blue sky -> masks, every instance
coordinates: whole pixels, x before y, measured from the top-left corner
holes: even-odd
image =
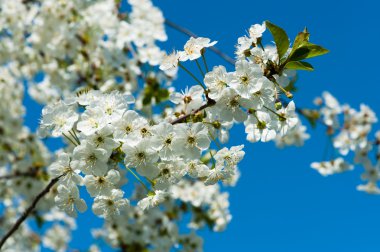
[[[325,178],[310,168],[310,162],[321,160],[326,140],[320,126],[317,130],[308,130],[312,137],[303,148],[290,148],[279,150],[272,144],[250,144],[244,140],[246,156],[240,167],[242,175],[236,187],[230,190],[231,211],[234,219],[224,233],[212,233],[203,231],[205,242],[205,251],[258,251],[262,252],[283,251],[299,252],[310,251],[379,251],[378,237],[380,197],[357,192],[355,188],[360,182],[360,167],[354,171],[339,175]],[[300,74],[298,84],[299,91],[295,95],[295,103],[300,107],[310,107],[315,96],[320,95],[322,91],[328,90],[343,103],[348,103],[355,107],[363,102],[372,107],[376,112],[380,112],[378,97],[380,81],[377,61],[380,55],[377,43],[380,38],[378,6],[374,1],[360,1],[360,5],[353,1],[282,1],[278,0],[266,1],[237,0],[231,1],[209,0],[176,1],[167,0],[154,1],[163,10],[165,17],[192,30],[199,35],[209,37],[220,42],[216,45],[229,55],[233,55],[234,45],[238,37],[244,34],[250,25],[268,20],[284,28],[292,39],[305,25],[310,30],[312,42],[322,45],[330,50],[330,54],[310,61],[317,70]],[[83,243],[89,239],[88,227],[98,224],[90,222],[94,216],[89,212],[78,219],[80,228],[75,232],[73,247],[83,247]],[[181,48],[188,38],[168,27],[169,42],[164,44],[166,49]],[[241,144],[245,136],[242,127],[235,127],[231,134],[231,145]],[[26,120],[33,129],[36,125],[39,117],[37,112],[28,112]],[[209,65],[227,64],[209,52],[208,57]],[[178,87],[185,87],[187,78],[184,73],[180,73],[180,78],[185,82],[177,82]],[[38,106],[27,100],[28,109],[38,109]],[[270,43],[270,37],[266,37],[266,43]]]

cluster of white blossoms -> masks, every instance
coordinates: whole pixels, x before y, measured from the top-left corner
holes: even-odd
[[[189,224],[190,227],[198,229],[206,224],[214,224],[212,227],[214,231],[223,231],[232,218],[232,217],[229,211],[229,203],[228,198],[229,196],[227,192],[221,193],[219,191],[219,185],[217,184],[210,186],[205,185],[202,182],[198,181],[191,183],[188,181],[182,181],[171,188],[172,197],[190,205],[195,213],[192,220]],[[202,207],[206,209],[206,211],[201,211]]]
[[[353,163],[364,167],[364,172],[361,178],[368,183],[357,186],[358,190],[380,195],[380,190],[377,184],[380,178],[380,132],[372,133],[373,126],[378,120],[375,113],[365,104],[361,104],[359,112],[352,108],[347,104],[341,105],[329,92],[324,92],[321,98],[316,98],[315,103],[319,108],[314,111],[314,120],[320,120],[327,128],[327,135],[329,136],[330,144],[342,156],[338,157],[333,157],[330,161],[320,162],[321,163],[314,162],[311,166],[324,176],[351,170],[355,167],[348,162],[342,157],[349,156],[350,151],[354,153]],[[309,110],[309,116],[313,117],[310,112]]]
[[[78,187],[84,185],[91,196],[95,198],[92,207],[94,213],[107,219],[118,214],[129,206],[129,200],[123,197],[124,192],[120,188],[121,175],[119,170],[124,169],[137,177],[143,177],[151,186],[146,197],[137,203],[143,210],[157,205],[164,200],[171,186],[176,184],[185,178],[202,179],[206,185],[215,184],[220,180],[228,182],[235,176],[238,163],[242,160],[244,154],[242,150],[243,146],[225,147],[212,154],[212,166],[208,166],[199,159],[209,149],[211,141],[215,139],[208,127],[203,122],[174,124],[162,120],[159,124],[147,119],[129,108],[134,99],[129,95],[122,95],[116,91],[106,94],[92,90],[47,106],[43,109],[43,113],[39,135],[66,136],[74,147],[69,149],[65,152],[59,153],[58,159],[47,168],[53,177],[64,175],[60,180],[56,200],[58,206],[72,216],[76,216],[76,209],[80,211],[86,210],[86,204],[80,197]]]
[[[294,76],[294,70],[285,70],[282,74],[266,75],[267,66],[264,59],[275,54],[275,48],[270,47],[261,49],[261,55],[251,53],[258,47],[247,49],[248,53],[245,58],[241,58],[235,63],[235,72],[228,72],[224,66],[216,66],[204,75],[204,86],[200,81],[198,86],[194,86],[181,93],[175,92],[170,95],[170,100],[177,105],[175,111],[177,117],[193,112],[205,104],[211,105],[204,109],[206,116],[202,118],[204,123],[210,125],[212,139],[217,138],[223,143],[228,140],[228,130],[236,123],[244,123],[248,141],[253,142],[261,141],[265,142],[273,140],[278,136],[285,136],[289,130],[295,127],[299,121],[294,102],[290,101],[284,107],[279,100],[279,94],[290,82],[290,78]],[[184,45],[184,51],[174,52],[166,57],[160,68],[165,71],[172,71],[179,66],[184,67],[182,62],[189,60],[196,60],[203,56],[204,49],[216,43],[204,38],[192,38]],[[254,36],[261,37],[261,33]]]
[[[212,174],[208,165],[199,159],[210,145],[207,127],[203,125],[172,125],[161,118],[154,126],[153,119],[157,115],[144,116],[154,104],[165,100],[170,96],[166,86],[160,86],[162,81],[170,85],[172,78],[153,68],[161,63],[165,53],[155,43],[166,40],[163,14],[149,1],[129,1],[129,13],[119,12],[119,2],[111,0],[85,1],[66,0],[18,1],[0,1],[2,35],[0,40],[1,62],[1,115],[0,119],[1,167],[1,197],[4,201],[2,215],[2,236],[10,229],[22,212],[49,183],[53,179],[60,176],[59,180],[32,211],[38,225],[51,225],[41,237],[26,225],[22,225],[7,241],[2,249],[6,251],[39,251],[40,245],[58,251],[67,251],[71,230],[76,228],[74,219],[67,215],[76,216],[78,211],[85,211],[89,203],[82,199],[83,191],[77,186],[84,186],[94,201],[91,207],[94,213],[106,219],[110,223],[124,214],[130,215],[132,224],[137,217],[133,213],[133,208],[150,220],[161,209],[153,207],[169,199],[175,207],[181,199],[172,197],[172,184],[190,182],[189,178],[209,178],[206,184],[213,184],[222,178],[227,184],[236,180],[236,166],[242,157],[241,146],[225,154],[225,148],[214,162],[218,164],[218,173]],[[230,220],[226,193],[220,193],[218,185],[212,185],[205,193],[210,194],[209,200],[216,199],[221,208],[206,200],[189,210],[198,216],[189,226],[194,230],[208,224],[211,229],[221,231]],[[31,98],[40,103],[50,103],[43,110],[43,118],[38,136],[68,137],[67,146],[55,152],[54,157],[34,133],[24,126],[22,118],[25,112],[23,103],[25,88]],[[133,207],[124,195],[124,185],[128,182],[127,172],[146,178],[145,182],[154,182],[145,197],[140,197]],[[203,240],[193,232],[189,235],[178,234],[178,239],[171,241],[170,246],[181,246],[188,251],[201,250]],[[144,241],[142,249],[162,242],[161,233],[152,225],[150,229],[158,234],[148,242]],[[197,134],[196,142],[176,150],[181,141],[191,134]],[[223,168],[223,157],[229,153],[237,160]],[[147,160],[142,162],[134,151],[139,148],[147,152]],[[168,224],[176,229],[181,219],[167,218]],[[132,91],[138,100],[132,111],[128,106],[133,102]],[[168,146],[167,137],[182,132],[174,137],[172,146]],[[146,86],[141,93],[137,88],[142,79]],[[118,238],[111,246],[122,247]],[[105,100],[102,104],[93,105],[100,100]],[[175,156],[179,153],[183,153],[177,161]],[[109,232],[104,240],[111,240]],[[124,155],[132,149],[131,155]],[[133,110],[141,109],[140,114]],[[225,176],[219,178],[219,172]],[[182,204],[191,204],[187,200]],[[136,169],[136,174],[130,169]]]
[[[301,134],[303,127],[300,123],[290,92],[285,90],[294,76],[294,70],[275,71],[268,69],[268,64],[279,65],[279,58],[274,47],[261,48],[261,54],[254,54],[259,45],[253,43],[246,50],[245,57],[238,57],[234,72],[228,72],[224,66],[216,66],[209,72],[205,57],[207,48],[216,44],[207,38],[190,38],[184,47],[184,51],[175,52],[163,58],[160,69],[168,73],[169,78],[181,67],[197,81],[197,85],[178,93],[173,86],[169,91],[168,98],[172,105],[157,113],[152,111],[146,115],[139,111],[141,104],[135,104],[134,96],[129,92],[95,90],[87,88],[56,102],[52,102],[43,109],[39,135],[43,137],[64,137],[69,145],[47,169],[51,177],[60,177],[55,198],[56,205],[70,216],[77,217],[77,211],[82,212],[87,210],[87,203],[80,194],[79,187],[84,186],[90,196],[94,198],[91,208],[95,214],[105,219],[108,226],[130,211],[146,211],[164,204],[168,200],[179,200],[184,203],[191,203],[194,220],[188,225],[193,229],[198,229],[206,223],[216,231],[223,230],[231,218],[228,208],[227,194],[221,194],[216,187],[205,188],[220,181],[227,185],[234,185],[239,175],[237,166],[244,156],[243,145],[228,147],[220,146],[228,142],[229,131],[234,124],[244,123],[247,140],[251,142],[275,140],[287,144],[297,144],[307,138],[307,134]],[[124,186],[126,174],[131,174],[146,191],[145,196],[134,200],[125,196]],[[196,61],[203,79],[199,79],[184,66],[185,61]],[[250,39],[260,39],[262,33],[251,33]],[[201,57],[203,62],[203,69],[198,61]],[[283,94],[288,100],[280,100]],[[120,244],[128,244],[128,238]],[[187,185],[192,181],[192,190]],[[158,81],[150,76],[150,81]],[[146,84],[151,84],[147,77]],[[155,105],[151,99],[150,105]]]
[[[167,38],[164,27],[164,19],[161,11],[148,0],[129,1],[131,10],[125,18],[121,17],[125,13],[120,13],[117,1],[113,0],[95,0],[91,1],[73,0],[58,1],[54,0],[28,1],[19,0],[11,1],[0,1],[1,16],[0,21],[3,34],[1,40],[0,53],[0,62],[5,63],[13,60],[21,71],[15,78],[23,78],[28,80],[28,92],[32,98],[41,103],[45,103],[58,100],[63,96],[69,95],[79,87],[88,87],[106,92],[110,90],[133,91],[137,89],[137,76],[143,74],[139,64],[158,65],[165,53],[156,45],[156,41],[165,41]]]
[[[220,188],[217,184],[209,186],[204,185],[204,182],[184,180],[170,188],[171,197],[167,194],[160,208],[157,207],[144,210],[139,207],[132,206],[125,212],[121,215],[116,216],[105,224],[102,228],[93,230],[93,234],[95,238],[104,240],[108,243],[115,247],[120,247],[127,251],[139,251],[148,246],[155,251],[168,251],[172,248],[181,248],[181,251],[202,251],[203,240],[193,232],[186,234],[181,234],[178,227],[174,221],[179,220],[185,215],[191,213],[192,217],[191,221],[188,225],[191,229],[195,230],[207,225],[216,231],[220,231],[224,229],[227,223],[231,220],[231,216],[228,210],[228,193],[220,193]],[[132,201],[139,198],[144,197],[145,192],[143,187],[139,187],[133,196]]]
[[[246,36],[238,38],[235,54],[236,60],[232,70],[222,64],[212,67],[207,64],[206,54],[217,42],[205,37],[190,37],[181,50],[166,54],[157,43],[167,40],[164,15],[150,0],[59,0],[0,0],[0,99],[0,196],[3,201],[0,236],[4,236],[31,202],[38,203],[29,213],[39,226],[47,226],[41,237],[25,223],[0,246],[4,251],[39,251],[41,246],[57,251],[67,251],[77,215],[90,209],[93,213],[104,220],[104,227],[92,231],[95,239],[102,239],[113,248],[125,251],[169,251],[174,248],[183,251],[202,251],[203,240],[196,231],[206,226],[215,232],[224,230],[232,218],[229,208],[228,193],[224,191],[225,187],[235,185],[240,175],[238,165],[244,156],[243,145],[228,146],[230,132],[236,124],[244,125],[247,140],[252,143],[274,141],[278,147],[293,145],[300,146],[310,137],[297,114],[313,119],[311,111],[297,109],[292,94],[297,70],[313,70],[312,66],[304,60],[327,53],[326,49],[309,42],[309,33],[305,30],[299,33],[291,46],[285,31],[269,22],[251,25]],[[366,170],[363,179],[370,181],[358,189],[378,193],[379,161],[374,166],[368,156],[375,147],[378,161],[380,137],[378,132],[375,142],[368,140],[372,125],[377,119],[371,110],[363,105],[359,112],[340,104],[326,92],[323,105],[316,113],[321,116],[319,120],[328,126],[328,135],[334,135],[333,144],[344,156],[350,151],[356,152],[355,162],[362,164]],[[24,126],[24,91],[36,101],[45,105],[37,135]],[[312,164],[313,168],[326,175],[353,169],[341,157],[332,161]],[[173,84],[179,70],[193,78],[195,85],[178,89]],[[51,154],[40,138],[63,138],[63,146]],[[263,47],[262,36],[267,29],[272,34],[275,45]],[[182,232],[183,217],[188,213],[191,217],[187,224],[189,233]],[[90,251],[101,251],[95,244],[88,246]],[[344,115],[344,125],[339,125],[339,115]],[[198,73],[188,70],[196,68]]]

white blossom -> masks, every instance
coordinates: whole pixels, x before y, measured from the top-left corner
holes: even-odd
[[[179,61],[195,60],[201,57],[202,53],[202,49],[207,48],[213,46],[217,43],[216,41],[210,42],[211,40],[208,38],[199,37],[197,38],[191,37],[186,43],[184,46],[184,51],[179,52]]]
[[[105,176],[86,175],[84,179],[84,183],[86,187],[87,190],[92,197],[99,195],[106,195],[106,196],[110,194],[112,189],[114,189],[116,185],[119,181],[120,179],[120,175],[118,171],[113,169],[109,170]]]
[[[103,196],[103,195],[95,197],[94,203],[92,207],[93,212],[97,215],[101,216],[107,219],[111,218],[112,216],[121,214],[122,211],[126,210],[129,205],[129,201],[128,200],[123,198],[124,192],[118,189],[112,189],[111,194],[108,196]]]
[[[87,206],[84,200],[79,197],[79,191],[77,187],[78,186],[73,185],[65,186],[62,184],[60,184],[57,189],[58,193],[56,197],[55,198],[55,202],[58,207],[63,210],[69,215],[77,218],[77,214],[76,210],[80,211],[78,212],[83,212],[87,210]]]
[[[169,193],[161,190],[156,190],[155,192],[150,195],[144,198],[138,202],[138,207],[142,209],[142,210],[146,210],[150,208],[158,206],[161,203],[169,196]]]
[[[105,150],[97,147],[91,144],[85,142],[78,146],[74,149],[72,158],[71,165],[74,169],[79,169],[84,173],[89,175],[93,174],[99,176],[104,175],[108,169],[107,161],[108,161],[110,154]]]
[[[254,43],[257,43],[257,39],[262,37],[262,35],[265,31],[266,29],[266,25],[264,21],[262,24],[263,25],[257,24],[252,25],[249,29],[249,33],[250,37]]]

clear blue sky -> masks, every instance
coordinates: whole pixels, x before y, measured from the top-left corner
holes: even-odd
[[[251,144],[244,141],[246,156],[240,167],[242,175],[238,185],[230,190],[231,211],[234,219],[224,233],[203,232],[206,252],[243,251],[275,252],[352,251],[380,251],[378,228],[380,224],[380,196],[373,196],[358,192],[354,189],[360,182],[361,168],[344,174],[325,178],[310,168],[310,162],[321,160],[325,139],[321,128],[309,131],[312,137],[303,148],[276,149],[273,143],[265,144]],[[164,11],[165,17],[192,30],[199,35],[206,36],[219,41],[218,46],[231,56],[237,39],[253,24],[268,20],[283,27],[292,38],[306,25],[309,29],[312,41],[329,49],[332,53],[311,61],[316,70],[311,73],[301,73],[298,84],[299,91],[295,96],[296,105],[303,107],[312,106],[312,99],[323,91],[328,90],[337,97],[342,103],[346,102],[356,107],[362,102],[371,106],[375,111],[380,113],[380,108],[378,100],[380,80],[378,61],[380,54],[378,47],[380,37],[378,5],[373,1],[313,1],[280,0],[264,1],[240,0],[229,1],[211,0],[174,1],[170,0],[154,1]],[[84,226],[75,232],[73,247],[81,247],[90,237],[86,230],[100,222],[89,223],[93,216],[89,211],[78,220],[79,224]],[[169,42],[164,45],[169,50],[173,48],[181,48],[187,37],[168,28]],[[230,144],[240,144],[245,137],[241,126],[233,129]],[[38,121],[38,114],[30,112],[27,116],[28,123],[33,129]],[[209,65],[225,64],[218,58],[209,54]],[[27,100],[26,105],[32,109],[38,108]],[[183,72],[180,77],[186,79]]]

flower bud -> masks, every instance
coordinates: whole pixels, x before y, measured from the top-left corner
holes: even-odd
[[[275,106],[276,110],[280,110],[282,108],[282,104],[281,101],[277,101],[275,104]]]

